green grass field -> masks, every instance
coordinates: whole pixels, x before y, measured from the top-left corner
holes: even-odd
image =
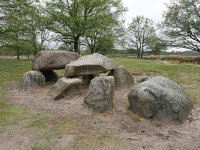
[[[27,71],[31,70],[31,61],[27,61],[23,60],[19,61],[15,60],[0,60],[0,133],[6,132],[13,129],[18,130],[26,128],[29,131],[33,131],[39,135],[40,139],[48,142],[42,143],[33,143],[32,150],[40,149],[41,150],[48,149],[51,144],[51,139],[58,137],[64,133],[67,133],[72,130],[78,123],[72,119],[68,118],[68,120],[60,119],[56,118],[55,120],[46,116],[42,114],[35,114],[29,110],[15,106],[6,105],[9,103],[9,99],[6,98],[8,94],[6,89],[12,86],[13,82],[19,81],[23,73]],[[200,87],[200,65],[187,64],[170,65],[164,64],[158,61],[141,60],[133,58],[112,58],[118,65],[122,65],[128,69],[131,73],[136,74],[148,75],[151,74],[162,75],[167,77],[175,81],[183,86],[194,104],[200,103],[200,93],[199,95]],[[96,137],[92,135],[84,136],[77,136],[74,142],[71,146],[71,149],[77,149],[81,147],[86,143],[91,141],[95,141],[98,146],[108,141],[113,138],[104,133],[102,136]]]
[[[200,93],[199,95],[200,87],[200,65],[190,64],[165,64],[159,61],[145,60],[130,58],[115,58],[113,59],[118,65],[122,65],[127,68],[130,72],[135,73],[142,74],[146,75],[151,74],[161,75],[169,78],[172,80],[173,80],[184,87],[186,91],[189,95],[190,96],[193,103],[199,103],[200,101]]]
[[[131,73],[141,74],[146,75],[151,74],[162,75],[167,77],[175,81],[183,86],[191,97],[192,97],[193,102],[200,102],[200,96],[198,96],[198,91],[200,91],[200,65],[186,64],[180,64],[174,65],[176,64],[170,65],[164,64],[158,61],[144,60],[137,59],[133,58],[113,58],[113,59],[118,65],[122,65],[128,69]],[[23,73],[24,73],[29,70],[31,70],[31,61],[27,61],[23,60],[19,61],[15,60],[0,60],[0,94],[1,98],[4,98],[5,93],[6,94],[5,90],[9,85],[11,82],[15,81],[19,81]]]

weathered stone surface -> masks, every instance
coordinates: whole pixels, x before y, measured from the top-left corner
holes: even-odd
[[[45,77],[45,82],[57,81],[58,80],[58,76],[56,72],[52,70],[41,70],[41,72]]]
[[[179,85],[172,81],[166,78],[161,76],[156,76],[158,77],[153,77],[148,79],[145,81],[138,84],[134,86],[128,95],[129,102],[133,111],[137,114],[145,118],[154,118],[158,120],[160,120],[164,122],[172,121],[177,122],[184,122],[190,113],[193,106],[188,98],[187,94],[184,91]]]
[[[107,110],[112,108],[113,107],[114,89],[114,77],[110,76],[106,77],[96,77],[90,82],[89,89],[84,100],[84,102],[88,107],[93,109],[95,111],[99,112],[103,112]]]
[[[68,78],[62,77],[64,78],[61,78],[52,86],[51,95],[54,100],[57,100],[65,96],[64,95],[64,94],[69,91],[73,88],[75,87],[77,88],[81,85],[82,81],[81,79],[77,78]]]
[[[120,67],[113,70],[109,75],[110,75],[114,76],[115,82],[116,89],[117,88],[129,87],[132,86],[134,84],[134,80],[133,77],[124,67],[120,66]]]
[[[21,79],[20,84],[21,88],[25,89],[30,87],[37,86],[44,87],[45,85],[45,78],[41,72],[37,71],[30,71],[25,73],[24,73]]]
[[[96,74],[108,71],[113,69],[117,67],[113,62],[112,60],[107,57],[97,53],[95,53],[91,55],[88,55],[81,57],[77,60],[72,62],[71,63],[66,65],[65,70],[66,68],[65,73],[66,77],[71,77],[83,75],[87,75]]]
[[[77,53],[73,52],[65,51],[41,51],[35,56],[33,61],[32,64],[32,69],[35,70],[51,70],[64,69],[66,64],[71,63],[69,62],[77,60],[80,56]]]

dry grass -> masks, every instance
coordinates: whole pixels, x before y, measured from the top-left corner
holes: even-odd
[[[176,64],[179,63],[196,63],[196,64],[200,63],[200,56],[145,56],[144,59],[153,60],[163,60],[161,61],[165,60],[170,61],[168,62]]]

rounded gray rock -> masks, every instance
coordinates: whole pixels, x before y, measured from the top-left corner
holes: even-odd
[[[41,72],[37,71],[30,71],[25,73],[24,73],[21,79],[20,84],[21,88],[23,88],[23,89],[31,87],[36,86],[44,87],[45,85],[45,78],[43,74]]]
[[[148,79],[143,82],[139,83],[132,88],[128,95],[128,99],[131,107],[134,112],[139,115],[145,118],[154,118],[161,121],[166,122],[172,121],[175,122],[181,122],[181,123],[185,121],[190,113],[193,107],[193,106],[184,90],[177,84],[174,82],[166,78],[161,76],[156,76],[158,77],[153,77]]]
[[[53,70],[64,69],[66,64],[68,64],[72,61],[73,61],[77,60],[80,56],[76,53],[75,52],[63,51],[42,51],[37,54],[36,54],[32,63],[32,69],[35,70]]]

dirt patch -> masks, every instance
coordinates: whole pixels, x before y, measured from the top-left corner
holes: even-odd
[[[31,144],[32,146],[32,141],[36,140],[37,138],[35,134],[33,132],[22,129],[18,130],[14,130],[16,131],[11,130],[7,132],[3,133],[1,133],[0,138],[0,149],[3,150],[15,150],[13,149],[22,150],[26,150]]]
[[[83,87],[82,86],[80,94],[76,95],[73,97],[66,97],[60,100],[56,101],[51,100],[49,93],[50,93],[50,85],[40,89],[33,89],[26,91],[21,91],[15,86],[9,90],[10,95],[9,96],[11,100],[10,105],[19,106],[30,110],[37,113],[44,114],[56,120],[60,118],[67,119],[66,124],[71,122],[71,126],[66,129],[65,122],[54,127],[61,131],[50,139],[50,148],[45,149],[85,149],[107,149],[111,150],[122,149],[130,150],[135,149],[150,149],[154,150],[158,149],[169,150],[177,149],[186,150],[188,149],[193,150],[199,149],[200,145],[200,106],[196,105],[195,106],[188,120],[183,124],[172,124],[174,125],[165,124],[155,121],[141,118],[136,115],[130,110],[127,98],[127,94],[130,89],[115,90],[114,107],[112,111],[100,114],[88,109],[83,103],[87,88]],[[0,136],[0,145],[7,146],[13,144],[13,146],[18,145],[13,149],[22,149],[28,145],[35,143],[37,140],[36,135],[26,131],[22,131],[8,134],[4,133]],[[135,83],[142,77],[137,75]],[[6,147],[6,149],[11,149],[14,147]],[[53,123],[57,125],[57,122]],[[24,141],[26,142],[19,142]]]

